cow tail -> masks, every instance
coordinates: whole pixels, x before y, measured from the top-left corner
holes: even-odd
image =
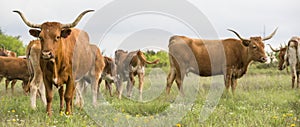
[[[157,64],[159,61],[159,59],[155,59],[157,60],[151,62],[146,60],[145,56],[144,55],[141,51],[138,51],[137,54],[138,58],[143,62],[149,64]]]
[[[29,81],[31,81],[32,80],[34,76],[34,72],[30,58],[29,58],[32,45],[31,43],[27,46],[26,51],[26,55],[27,63],[28,71],[30,75]]]

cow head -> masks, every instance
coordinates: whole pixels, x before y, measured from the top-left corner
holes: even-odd
[[[278,70],[283,70],[286,66],[286,64],[284,64],[286,61],[288,66],[288,63],[286,59],[285,58],[287,47],[287,46],[282,47],[281,45],[280,48],[281,49],[275,49],[269,44],[268,44],[273,52],[279,52],[278,56],[279,60],[278,66]]]
[[[34,24],[28,21],[23,14],[19,11],[12,11],[18,13],[26,25],[32,28],[39,28],[37,29],[33,29],[29,30],[29,33],[33,36],[39,38],[41,42],[41,47],[42,51],[41,54],[42,58],[48,60],[55,57],[55,55],[56,51],[62,42],[63,39],[68,37],[71,33],[71,29],[69,28],[72,28],[76,26],[84,15],[89,12],[94,11],[92,10],[87,10],[83,12],[75,19],[76,20],[72,23],[68,24],[62,24],[58,22],[46,22],[42,24]]]
[[[115,53],[115,64],[118,66],[122,64],[122,59],[126,58],[124,56],[128,54],[128,51],[126,51],[119,49],[120,50],[116,50]]]
[[[264,38],[258,37],[250,37],[250,39],[245,39],[241,37],[238,33],[233,30],[227,29],[230,31],[234,33],[242,42],[242,44],[248,48],[248,56],[250,56],[250,59],[256,61],[263,63],[267,61],[267,56],[264,49],[265,46],[263,42],[264,41],[271,39],[275,34],[277,30],[277,29],[270,35]]]

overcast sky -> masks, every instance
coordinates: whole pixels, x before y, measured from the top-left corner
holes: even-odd
[[[102,27],[88,25],[96,14],[103,13],[109,13],[113,14],[118,12],[118,8],[113,10],[103,9],[106,6],[112,1],[110,0],[53,0],[49,1],[33,0],[1,0],[0,11],[1,16],[0,27],[5,33],[14,36],[21,35],[21,40],[26,44],[34,38],[30,36],[28,32],[29,28],[23,23],[18,15],[12,12],[12,10],[19,10],[24,13],[28,20],[35,23],[41,23],[47,21],[58,21],[64,23],[69,23],[73,21],[79,13],[87,9],[95,9],[94,13],[86,14],[80,22],[77,27],[78,28],[86,30],[90,35],[90,40],[95,43],[98,43],[102,50],[114,50],[116,46],[109,46],[118,42],[111,42],[113,41],[126,40],[134,43],[134,36],[140,36],[139,41],[150,38],[155,38],[155,34],[166,35],[165,39],[157,40],[153,39],[158,43],[161,44],[163,49],[167,46],[169,35],[176,34],[180,34],[188,36],[193,36],[188,30],[184,30],[185,28],[175,21],[171,21],[172,19],[167,16],[151,15],[152,19],[148,20],[146,15],[132,17],[130,20],[121,20],[120,23],[115,25],[120,27],[113,27],[108,30],[102,30],[111,33],[104,37],[103,36],[104,32],[100,32],[96,34],[93,28],[98,29]],[[282,43],[287,42],[292,36],[299,35],[300,21],[300,17],[299,15],[300,9],[298,0],[189,0],[189,2],[202,12],[206,17],[218,35],[216,38],[209,38],[214,36],[202,36],[210,39],[215,39],[232,37],[237,38],[225,29],[231,28],[239,32],[241,36],[247,38],[251,36],[263,36],[264,28],[267,35],[271,33],[277,26],[279,28],[277,33],[272,40],[265,42],[271,44],[275,47],[278,47]],[[110,23],[113,24],[116,22],[104,22],[107,21],[99,19],[99,23],[97,25],[109,26]],[[182,4],[183,8],[179,8],[176,11],[185,13],[185,8],[189,9],[191,7]],[[162,5],[167,3],[171,8],[173,0],[163,1]],[[124,5],[122,9],[137,6],[141,6],[139,4],[128,6]],[[109,42],[100,42],[106,39],[104,38],[114,38],[115,40],[110,39]],[[192,13],[186,13],[186,15],[191,15],[191,20],[193,20]],[[119,43],[118,46],[123,45],[128,48],[128,45]],[[128,35],[124,36],[121,34],[128,32]],[[159,24],[151,23],[152,22],[159,22]],[[134,29],[135,32],[129,32],[129,31]],[[117,37],[121,38],[122,35],[122,39],[116,39]],[[109,54],[113,51],[108,51]],[[184,21],[186,19],[180,19]]]

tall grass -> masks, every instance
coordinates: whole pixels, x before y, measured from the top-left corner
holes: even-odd
[[[89,88],[85,96],[85,105],[83,109],[75,107],[73,115],[69,116],[59,112],[59,102],[58,93],[55,92],[52,117],[47,116],[40,100],[37,103],[38,107],[35,111],[30,108],[29,96],[25,96],[22,91],[20,82],[17,83],[15,93],[11,94],[10,88],[6,93],[4,86],[4,82],[0,82],[0,126],[201,126],[205,127],[212,126],[233,126],[237,127],[252,126],[300,126],[300,93],[299,89],[291,89],[291,76],[284,71],[279,71],[275,68],[263,69],[258,69],[254,66],[251,66],[248,73],[242,78],[238,80],[238,86],[235,95],[227,94],[223,93],[224,86],[221,84],[210,85],[213,79],[194,76],[192,74],[185,79],[184,86],[185,97],[180,96],[176,84],[173,84],[170,96],[165,94],[167,69],[157,70],[147,70],[147,74],[144,87],[143,102],[138,101],[138,79],[136,83],[133,97],[127,98],[125,95],[121,101],[115,97],[110,97],[104,88],[104,84],[101,85],[101,94],[98,100],[98,104],[95,108],[91,104],[91,93]],[[219,100],[216,97],[216,108],[213,103],[207,100],[210,94],[217,94],[217,92],[222,95]],[[205,114],[200,115],[204,108],[214,109],[209,113],[211,113],[205,121],[201,121]],[[217,79],[223,79],[220,75]],[[174,111],[185,111],[181,113]],[[197,93],[192,96],[191,93]]]

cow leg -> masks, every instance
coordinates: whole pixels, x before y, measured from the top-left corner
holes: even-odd
[[[17,81],[18,80],[12,80],[11,84],[12,92],[13,94],[14,92],[14,87]]]
[[[94,77],[90,77],[92,78],[91,83],[92,87],[93,99],[93,105],[96,106],[97,104],[97,99],[98,91],[97,93],[98,89],[97,91],[98,87],[98,83],[99,79],[96,79],[95,75]]]
[[[51,109],[52,105],[53,93],[53,87],[51,83],[52,82],[50,82],[46,79],[44,79],[44,82],[46,90],[46,94],[47,106],[46,111],[49,116],[52,116],[52,112]]]
[[[130,71],[129,78],[129,79],[127,83],[127,96],[130,97],[132,96],[132,90],[135,83],[134,74],[131,72]]]
[[[295,80],[297,74],[296,73],[296,68],[294,67],[291,68],[292,80],[292,88],[294,88]]]
[[[122,81],[123,83],[123,77],[120,77],[118,81],[117,80],[117,84],[118,88],[117,86],[118,98],[121,99],[122,97],[123,85]]]
[[[36,98],[38,89],[36,85],[38,85],[34,83],[34,80],[32,80],[32,82],[30,84],[31,88],[30,86],[30,94],[31,108],[35,110],[36,108]]]
[[[60,101],[60,112],[62,112],[64,107],[64,98],[63,100],[64,94],[64,88],[65,87],[61,86],[58,91],[59,91]]]
[[[183,85],[184,75],[185,77],[184,73],[179,74],[181,75],[176,75],[176,83],[179,90],[182,96],[184,96],[183,86],[182,83]]]
[[[224,75],[224,79],[226,90],[227,95],[229,93],[229,89],[231,85],[232,87],[232,69],[227,69],[226,73]]]
[[[38,84],[40,85],[38,85],[39,87],[38,91],[39,91],[41,99],[45,107],[47,103],[45,93],[45,86],[42,80],[42,78]]]
[[[300,84],[299,75],[299,71],[297,71],[297,87],[298,89]]]
[[[105,85],[107,90],[108,90],[111,97],[113,96],[112,93],[112,83],[105,80]]]
[[[5,81],[5,87],[6,85],[5,89],[6,87],[6,91],[7,93],[9,82],[10,82],[7,78]],[[12,89],[12,91],[13,91],[13,90]]]
[[[167,78],[167,80],[166,93],[169,94],[170,92],[171,87],[175,79],[176,74],[175,70],[171,68]]]
[[[142,96],[144,81],[144,73],[140,73],[138,74],[139,80],[139,98],[141,102],[142,100]]]
[[[81,81],[81,80],[75,83],[76,86],[75,87],[76,90],[75,91],[76,95],[75,100],[75,105],[81,109],[82,109],[83,105],[84,102],[82,101],[84,101],[82,95],[83,89],[86,87],[84,85],[85,81]]]
[[[100,88],[102,80],[102,77],[101,77],[98,82],[97,89],[97,95],[99,99],[100,96]],[[106,85],[106,84],[105,83],[105,85]]]
[[[237,79],[233,78],[231,78],[231,84],[232,94],[234,95],[235,94],[235,90],[237,86]]]
[[[68,115],[72,113],[72,106],[73,108],[72,100],[74,95],[75,89],[75,84],[73,79],[69,79],[66,85],[66,90],[64,96],[64,97],[66,104],[66,109],[65,113]]]

